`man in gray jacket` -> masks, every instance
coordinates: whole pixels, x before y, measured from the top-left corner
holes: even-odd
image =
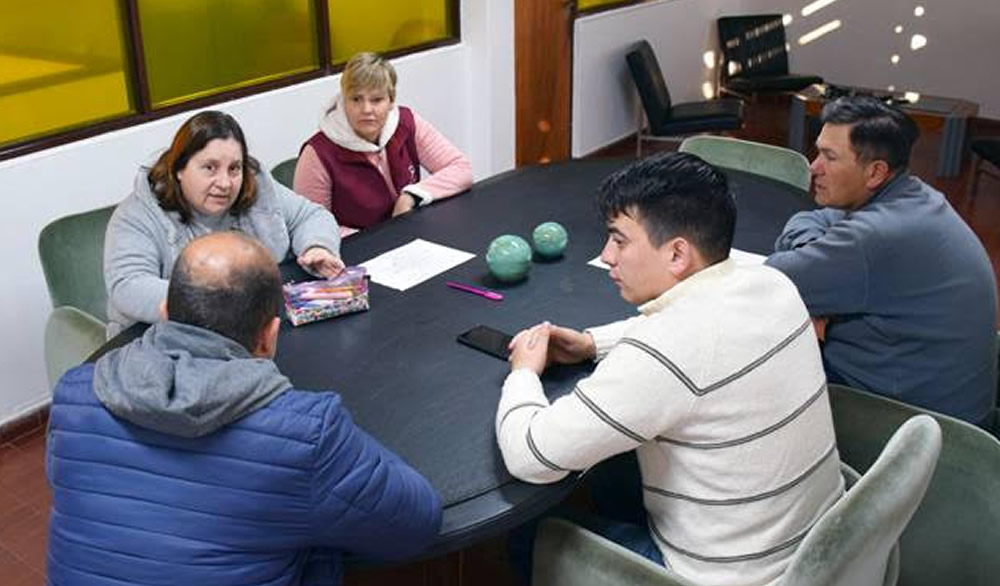
[[[811,165],[816,202],[826,207],[791,217],[766,263],[785,272],[796,283],[823,340],[823,358],[829,381],[867,390],[987,426],[995,403],[995,330],[997,323],[997,296],[994,272],[981,243],[941,193],[908,172],[910,152],[919,132],[909,116],[875,98],[851,97],[828,103],[822,114],[823,128],[817,140],[818,155]]]

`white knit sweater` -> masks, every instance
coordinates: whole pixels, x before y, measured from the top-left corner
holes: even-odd
[[[593,375],[579,383],[573,392],[549,405],[538,377],[526,368],[513,372],[506,378],[496,420],[497,437],[505,462],[514,476],[535,483],[551,482],[622,452],[637,449],[651,531],[672,570],[703,585],[766,585],[779,579],[797,545],[814,522],[844,492],[820,352],[806,310],[793,284],[778,271],[762,266],[739,266],[729,259],[698,272],[639,308],[641,316],[590,330],[597,345],[599,363]]]

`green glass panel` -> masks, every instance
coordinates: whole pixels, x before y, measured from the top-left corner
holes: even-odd
[[[134,111],[125,70],[122,16],[116,0],[76,0],[72,2],[61,0],[0,0],[0,93],[0,146],[127,114]]]
[[[360,2],[356,0],[328,0],[332,64],[344,63],[357,52],[370,51],[382,53],[414,46],[432,41],[446,39],[454,36],[456,14],[451,14],[452,1],[448,0],[381,0],[377,2]]]
[[[315,21],[314,1],[308,0],[138,0],[140,22],[151,103],[156,108],[215,93],[319,68]]]

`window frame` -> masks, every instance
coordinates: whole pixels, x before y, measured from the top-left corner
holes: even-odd
[[[603,12],[622,8],[628,6],[639,4],[648,1],[646,0],[618,0],[618,1],[608,4],[581,9],[580,10],[578,1],[574,1],[574,5],[576,16],[587,16]]]
[[[0,161],[16,158],[31,153],[59,146],[106,133],[138,125],[184,112],[198,109],[340,73],[345,64],[331,65],[331,43],[328,16],[328,0],[312,0],[315,8],[317,40],[320,67],[313,71],[297,73],[188,100],[155,109],[151,107],[149,87],[138,10],[138,0],[121,0],[126,51],[125,58],[125,70],[128,91],[136,111],[116,117],[11,143],[0,147]],[[461,43],[461,23],[460,0],[445,0],[448,4],[447,8],[454,17],[452,34],[448,37],[397,50],[379,53],[389,59],[404,55]]]

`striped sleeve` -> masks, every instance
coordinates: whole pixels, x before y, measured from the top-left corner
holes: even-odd
[[[593,375],[579,382],[573,392],[549,404],[544,395],[540,380],[533,372],[526,370],[513,371],[505,382],[496,421],[498,441],[505,463],[513,476],[529,482],[546,483],[558,481],[570,471],[580,471],[614,455],[629,451],[650,440],[685,416],[695,397],[674,373],[637,347],[619,344],[598,366]]]
[[[595,343],[596,356],[595,360],[603,360],[629,329],[641,323],[648,318],[644,316],[636,316],[610,324],[587,328],[585,331],[590,334]]]

